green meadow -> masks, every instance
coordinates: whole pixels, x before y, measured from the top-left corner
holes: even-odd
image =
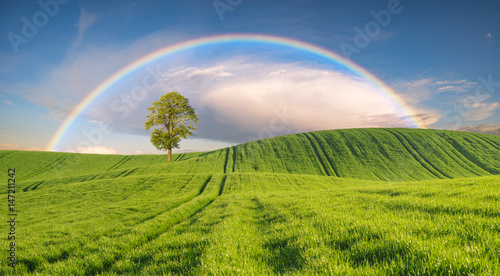
[[[16,168],[16,248],[17,264],[14,269],[8,266],[9,226],[6,222],[0,224],[2,243],[1,275],[285,275],[500,275],[500,136],[439,130],[394,129],[360,129],[321,131],[269,138],[209,152],[175,154],[171,164],[164,155],[101,155],[46,152],[0,151],[0,166],[3,170],[2,209],[7,210],[7,168]]]

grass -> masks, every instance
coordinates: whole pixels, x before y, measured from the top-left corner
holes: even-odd
[[[6,151],[0,151],[0,163],[3,168],[16,167],[17,180],[16,204],[18,215],[16,240],[18,264],[15,270],[7,266],[6,255],[0,262],[0,274],[79,275],[215,275],[247,274],[252,275],[315,275],[320,274],[363,275],[500,275],[500,157],[500,136],[431,130],[377,129],[355,129],[308,133],[261,140],[211,152],[173,155],[175,162],[167,165],[165,155],[128,156]],[[8,234],[7,223],[0,225],[0,233]]]

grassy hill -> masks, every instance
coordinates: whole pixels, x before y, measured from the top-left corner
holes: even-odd
[[[500,273],[500,136],[448,131],[404,129],[352,129],[305,133],[260,140],[215,151],[174,155],[174,163],[166,163],[166,155],[102,155],[38,152],[0,151],[0,164],[5,171],[3,183],[7,183],[7,168],[16,167],[16,200],[18,231],[16,238],[19,274],[63,275],[128,274],[132,275],[177,274],[187,275],[282,274],[411,275],[495,275]],[[13,274],[5,256],[0,263],[0,275]],[[6,237],[8,224],[2,223],[0,230]],[[7,188],[0,191],[6,199]]]
[[[0,151],[0,165],[5,166],[15,166],[21,173],[21,179],[25,181],[33,181],[58,177],[70,177],[87,175],[90,179],[161,173],[226,173],[237,172],[242,173],[259,172],[318,175],[371,180],[396,181],[457,178],[500,174],[500,136],[452,131],[411,129],[349,129],[345,130],[320,131],[259,140],[211,152],[180,154],[174,155],[174,163],[166,164],[166,157],[161,155],[101,155],[40,152]]]

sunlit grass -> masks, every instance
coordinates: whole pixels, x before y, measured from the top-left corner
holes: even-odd
[[[264,275],[290,274],[295,275],[337,274],[346,275],[500,275],[500,176],[496,175],[500,169],[500,140],[497,136],[429,130],[370,129],[361,130],[324,131],[266,139],[211,152],[173,155],[175,162],[167,164],[165,156],[109,156],[55,153],[0,151],[0,163],[3,168],[15,167],[17,179],[16,205],[18,214],[16,240],[17,274],[64,275],[126,274],[133,275],[233,275],[237,274]],[[0,274],[14,274],[14,270],[7,266],[7,258],[1,258]],[[0,229],[7,236],[7,223],[2,223]]]

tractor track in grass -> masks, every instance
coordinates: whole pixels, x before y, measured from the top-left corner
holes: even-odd
[[[19,180],[23,181],[24,180],[31,178],[44,172],[50,170],[50,169],[58,164],[65,159],[69,158],[67,157],[69,156],[61,156],[54,161],[48,164],[36,171],[23,176],[19,177]]]
[[[181,187],[180,187],[178,191],[181,192],[185,187],[189,185],[190,181],[194,178],[194,175],[191,175],[191,178]]]
[[[464,160],[471,161],[466,158],[465,159],[465,160],[451,150],[448,150],[441,148],[441,151],[449,158],[446,158],[458,166],[463,168],[466,161]],[[477,176],[480,175],[474,171],[470,170],[467,171],[474,174]],[[426,140],[432,140],[435,136],[434,137],[430,136],[427,136]],[[438,171],[449,178],[451,178],[451,177],[446,175],[440,171]],[[453,150],[457,150],[453,147],[452,148]],[[466,157],[464,156],[461,154],[462,157]],[[441,138],[438,136],[437,136],[437,137]],[[433,151],[436,152],[436,150]],[[474,162],[473,165],[475,165]]]
[[[125,177],[130,174],[136,170],[138,169],[136,168],[132,169],[126,169],[121,172],[117,175],[113,177],[109,177],[111,178],[114,178]],[[92,180],[96,178],[97,176],[98,175],[94,175],[92,176],[91,176],[90,180]],[[84,181],[88,181],[87,177],[86,179],[85,177]]]
[[[453,139],[450,142],[447,138],[446,134],[442,135],[440,134],[441,137],[446,140],[459,152],[463,155],[469,160],[485,171],[492,175],[496,175],[500,172],[498,170],[492,167],[488,168],[487,164],[485,164],[484,160],[483,160],[471,152],[474,149],[470,149],[471,145],[468,145],[462,141]],[[476,136],[472,136],[476,138],[478,137]]]
[[[43,181],[41,181],[35,185],[30,189],[32,190],[36,190],[38,187],[39,186],[45,182]]]
[[[133,173],[138,169],[136,168],[132,168],[134,169],[129,169],[126,173],[121,176],[121,177],[125,177]]]
[[[484,141],[490,145],[498,150],[500,150],[500,146],[498,145],[493,141],[484,137],[482,137],[478,135],[479,136],[474,136]]]
[[[439,139],[445,141],[445,143],[449,144],[452,149],[454,154],[457,158],[459,160],[465,164],[469,163],[476,167],[485,172],[490,173],[480,166],[471,160],[458,149],[449,141],[438,134],[436,134]],[[482,174],[478,174],[480,173],[474,171],[470,171],[478,176],[482,176]],[[452,157],[451,156],[449,151],[445,151],[448,155],[448,156]],[[455,161],[457,164],[459,163]]]
[[[39,185],[43,183],[45,181],[38,181],[36,182],[35,182],[29,186],[25,188],[23,188],[23,192],[27,192],[28,190],[32,190],[36,189]],[[34,188],[31,188],[32,187]]]
[[[130,159],[131,159],[131,157],[133,156],[130,155],[126,156],[112,166],[107,169],[106,171],[114,170],[119,168],[119,167]]]
[[[142,247],[152,242],[173,227],[191,218],[202,211],[214,201],[218,198],[217,194],[211,201],[209,198],[207,203],[202,202],[195,210],[190,211],[189,207],[185,207],[189,204],[197,204],[193,202],[203,195],[209,183],[213,180],[212,175],[210,175],[200,189],[200,192],[195,196],[171,208],[166,211],[156,215],[153,217],[133,225],[134,229],[138,229],[141,225],[158,217],[169,212],[173,213],[172,214],[173,219],[169,223],[168,218],[164,225],[164,229],[159,230],[157,233],[148,233],[148,231],[141,232],[145,239],[141,242],[139,239],[139,243],[134,246],[134,248]],[[129,251],[123,252],[118,252],[118,248],[115,248],[115,253],[114,261],[110,263],[103,263],[103,269],[99,272],[106,272],[110,270],[116,262],[123,259]],[[68,253],[62,261],[76,257],[75,255],[71,255],[72,251]],[[151,224],[147,229],[159,229],[158,225]],[[112,231],[106,231],[99,236],[106,237]],[[94,244],[99,243],[99,239],[95,239],[88,245],[91,246]],[[117,236],[118,239],[124,239],[128,236],[126,233],[123,235]],[[182,208],[187,208],[188,214],[183,214]]]
[[[11,154],[15,152],[13,151],[9,151],[11,152],[7,152],[0,155],[0,159],[6,157],[6,156]]]
[[[316,141],[323,154],[323,155],[330,166],[335,175],[335,176],[339,177],[339,175],[338,173],[328,158],[324,149],[319,141],[319,140],[315,134],[311,132],[308,133],[316,140]]]
[[[229,152],[230,148],[228,147],[226,150],[226,154],[224,166],[224,172],[222,173],[226,174],[228,161],[229,156]]]
[[[145,242],[135,245],[133,250],[137,250],[138,248],[143,247],[149,244],[157,239],[162,235],[166,233],[171,228],[184,222],[185,221],[190,219],[196,215],[201,212],[207,207],[213,203],[219,196],[216,196],[213,200],[209,200],[209,202],[201,206],[189,214],[181,217],[179,219],[175,220],[170,224],[163,229],[158,232],[147,237]],[[184,206],[195,200],[202,195],[206,187],[211,180],[213,175],[212,174],[203,186],[199,194],[190,200],[176,207],[169,210],[173,212],[176,209],[182,208]],[[127,253],[119,254],[114,258],[114,262],[106,265],[101,272],[101,273],[105,272],[109,272],[112,268],[118,261],[123,260],[126,255],[129,251],[125,252]],[[222,187],[225,182],[227,175],[224,175],[220,185]],[[222,190],[221,188],[219,194]]]
[[[203,185],[199,192],[197,196],[200,196],[204,191],[206,187],[211,180],[213,175],[210,175]]]
[[[102,173],[94,173],[83,175],[78,176],[64,177],[56,178],[57,180],[56,182],[54,178],[45,179],[38,181],[32,181],[32,183],[27,187],[22,189],[25,193],[31,189],[28,188],[39,183],[40,182],[63,183],[70,183],[85,182],[95,180],[108,180],[120,177],[121,176],[123,177],[130,174],[136,170],[138,169],[136,168],[133,169],[127,169],[123,171],[116,175],[102,175]]]
[[[155,214],[150,217],[145,217],[147,218],[140,219],[135,223],[130,224],[128,225],[132,227],[135,226],[162,214],[168,212],[168,211],[178,207],[183,204],[193,199],[199,195],[194,195],[190,197],[186,196],[187,199],[184,199],[174,203],[168,209],[160,211],[159,213]],[[128,198],[126,198],[119,201],[112,202],[114,203],[112,204],[106,205],[102,205],[99,210],[105,211],[104,210],[109,207],[113,207],[113,204],[118,204],[119,206],[121,202],[126,202]],[[72,216],[70,215],[72,214],[63,214],[65,215],[60,215],[56,216],[52,215],[52,218],[59,218],[59,219]],[[106,231],[101,233],[101,234],[106,235],[111,231]],[[84,218],[81,220],[87,220],[91,218],[89,218]],[[40,181],[40,185],[41,184],[46,181]],[[30,186],[32,186],[38,183],[39,182],[35,182],[35,183]],[[44,217],[41,221],[46,220]],[[188,180],[188,182],[192,180],[192,178]],[[182,187],[183,189],[187,184]]]
[[[131,174],[137,170],[137,168],[132,168],[134,169],[127,169],[121,172],[117,175],[108,177],[102,177],[100,173],[84,175],[76,179],[72,177],[66,179],[71,182],[69,183],[86,182],[96,180],[108,180],[117,178],[122,177],[122,178],[127,176]],[[27,192],[31,190],[34,190],[40,185],[46,182],[48,182],[55,183],[50,179],[45,179],[43,180],[34,182],[34,183],[29,186],[25,188],[23,188],[23,192]],[[65,182],[63,178],[62,181],[56,183],[61,183]],[[32,186],[36,185],[36,188],[34,187]],[[30,189],[30,187],[33,187],[33,188]]]
[[[494,148],[498,150],[500,150],[500,145],[496,144],[496,141],[494,141],[486,137],[482,137],[481,135],[471,135],[471,133],[464,132],[465,135],[463,136],[468,136],[468,138],[473,137],[481,140],[488,144]],[[438,133],[437,135],[445,140],[449,143],[451,144],[452,143],[447,140],[449,139],[445,139],[449,136],[446,134]],[[463,155],[463,153],[458,149],[454,146],[453,147]]]
[[[195,196],[185,201],[180,202],[177,204],[175,204],[170,208],[162,212],[156,214],[150,217],[143,220],[136,224],[134,224],[134,226],[139,224],[144,223],[155,218],[172,210],[181,206],[182,205],[187,203],[200,196],[203,192],[208,184],[211,180],[212,179],[212,175],[211,174],[202,186],[198,194]]]
[[[236,146],[232,146],[233,152],[233,161],[232,168],[232,172],[235,172],[236,156]]]
[[[400,143],[413,158],[424,168],[430,173],[440,179],[444,178],[441,176],[450,177],[443,175],[439,175],[440,172],[426,161],[427,160],[423,158],[421,154],[416,151],[413,147],[405,138],[401,138],[402,134],[396,133],[388,129],[386,129],[386,131],[392,134]],[[432,170],[427,166],[429,166],[434,170]],[[404,143],[406,142],[407,144]]]
[[[403,135],[400,134],[403,138],[418,155],[430,166],[439,173],[445,177],[451,179],[452,177],[445,173],[441,170],[439,169],[431,162],[425,157],[414,147],[412,143],[408,138]],[[454,160],[451,158],[450,158],[450,159]]]
[[[185,153],[182,153],[177,156],[176,157],[173,161],[175,162],[176,161],[182,161],[182,160],[185,155]]]
[[[225,184],[227,177],[227,175],[225,175],[221,183],[219,194],[219,196],[221,196],[223,192]]]
[[[309,143],[313,149],[314,152],[317,159],[320,163],[323,169],[325,175],[330,176],[332,176],[331,175],[327,169],[327,168],[319,154],[319,153],[316,147],[309,136],[307,134],[309,133],[303,133],[304,137],[309,141]]]

